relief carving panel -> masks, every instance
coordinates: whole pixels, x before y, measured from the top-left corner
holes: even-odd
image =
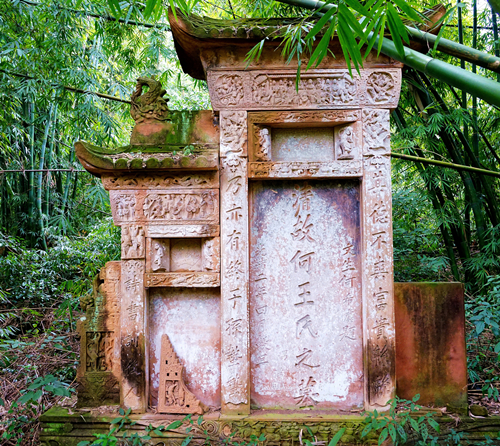
[[[311,70],[301,76],[301,80],[297,91],[295,85],[296,71],[292,70],[243,71],[233,72],[216,71],[208,70],[207,77],[212,104],[215,110],[236,109],[252,109],[329,108],[355,108],[361,106],[383,105],[388,108],[395,108],[399,99],[401,80],[401,74],[399,69],[386,69],[382,70],[366,69],[361,70],[361,76],[354,72],[352,78],[347,69]]]
[[[164,192],[144,190],[122,191],[111,190],[110,195],[112,211],[115,224],[143,222],[174,223],[178,224],[183,222],[218,223],[218,209],[219,201],[218,190],[208,189],[201,190],[175,191]]]
[[[362,176],[362,162],[359,160],[348,160],[344,161],[324,162],[285,162],[263,163],[249,163],[249,178],[281,178],[285,179],[302,178],[321,178],[338,177],[342,178]]]

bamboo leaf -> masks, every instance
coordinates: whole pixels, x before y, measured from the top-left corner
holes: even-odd
[[[393,21],[400,36],[409,46],[410,40],[409,42],[409,37],[407,33],[406,28],[401,19],[398,13],[392,4],[388,4],[388,12],[389,18]]]
[[[365,16],[369,16],[370,14],[369,10],[364,6],[356,0],[345,0],[346,4],[356,11]]]
[[[423,22],[421,15],[404,0],[393,0],[395,5],[411,20],[421,23]]]
[[[335,28],[335,24],[336,23],[332,22],[320,41],[310,58],[309,62],[306,68],[307,71],[317,60],[316,67],[321,63],[327,52],[329,44]]]
[[[387,18],[387,22],[389,30],[391,34],[392,40],[394,44],[399,55],[402,57],[404,56],[404,47],[402,43],[398,28],[396,24],[391,16],[391,11],[390,13],[388,8]],[[383,32],[382,29],[381,32]]]
[[[157,1],[158,0],[147,0],[145,9],[144,14],[145,19],[151,18],[150,17],[156,5]]]
[[[331,9],[327,11],[315,25],[309,32],[306,37],[306,39],[310,39],[316,35],[330,19],[336,12],[336,8],[331,8]]]

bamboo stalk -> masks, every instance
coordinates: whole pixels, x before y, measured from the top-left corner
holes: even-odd
[[[461,59],[461,68],[465,68],[464,61],[474,63],[482,67],[500,74],[500,58],[475,49],[475,47],[471,48],[444,38],[440,38],[438,44],[437,49],[447,54],[457,57]],[[435,35],[423,32],[415,28],[407,27],[407,31],[411,39],[419,42],[428,44],[429,46],[433,47],[437,39]]]
[[[469,166],[442,161],[419,157],[411,155],[403,154],[394,152],[390,152],[391,157],[422,163],[427,164],[439,166],[461,171],[467,171],[500,178],[500,172],[497,172],[485,169],[477,168]]]
[[[492,18],[492,25],[494,40],[494,52],[496,57],[499,57],[500,55],[499,45],[498,40],[499,36],[498,35],[498,27],[496,14],[493,9],[494,8],[491,8]],[[500,73],[497,73],[497,82],[500,82]]]
[[[453,242],[446,226],[442,223],[438,221],[438,226],[442,235],[445,247],[450,263],[451,270],[455,280],[460,281],[460,275],[453,248]],[[431,181],[427,177],[423,163],[417,163],[416,167],[427,188],[431,202],[436,213],[439,214],[442,210],[442,201],[439,200],[438,191],[440,192],[437,186]],[[396,110],[393,115],[396,123],[399,128],[405,128],[406,124],[402,115]],[[418,156],[413,158],[419,158]]]
[[[58,108],[57,104],[55,104],[53,116],[52,131],[49,149],[47,157],[47,168],[48,170],[46,178],[47,185],[45,191],[45,214],[49,220],[50,216],[50,188],[51,178],[52,178],[50,169],[52,160],[52,155],[54,151],[55,138],[55,134],[57,125],[57,118]]]
[[[48,140],[49,131],[51,126],[52,119],[54,107],[54,102],[52,101],[49,111],[49,113],[45,128],[43,141],[40,153],[39,168],[40,172],[37,179],[37,196],[36,200],[38,213],[40,233],[44,249],[47,249],[47,246],[44,234],[44,227],[42,205],[42,190],[43,174],[41,171],[44,167],[45,161],[45,153]]]

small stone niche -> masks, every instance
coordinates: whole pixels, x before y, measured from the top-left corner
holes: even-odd
[[[275,124],[268,125],[257,123],[253,125],[253,149],[250,155],[253,161],[278,163],[283,162],[333,162],[339,160],[350,160],[359,159],[359,126],[354,123],[339,125],[314,125],[310,127]]]
[[[154,238],[150,240],[148,270],[154,273],[183,272],[193,272],[218,271],[218,261],[215,262],[213,248],[217,241],[216,238]],[[216,254],[218,256],[218,249]]]

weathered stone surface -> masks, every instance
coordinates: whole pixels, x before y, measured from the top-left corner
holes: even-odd
[[[420,394],[419,404],[426,404],[441,407],[449,404],[458,408],[467,408],[467,364],[465,342],[465,319],[463,285],[459,283],[395,283],[396,327],[397,335],[396,356],[397,393],[399,397],[410,399],[416,394]]]
[[[180,363],[184,368],[184,374],[183,378],[186,386],[194,396],[204,404],[213,408],[220,407],[220,297],[218,289],[189,288],[159,288],[150,291],[148,319],[149,331],[149,376],[150,388],[149,405],[155,407],[158,403],[158,395],[160,380],[161,339],[163,335],[168,335]]]
[[[94,282],[92,293],[80,299],[80,303],[85,315],[77,322],[77,327],[80,337],[80,361],[77,371],[78,406],[83,407],[92,407],[110,404],[116,404],[120,402],[119,383],[121,372],[119,361],[119,344],[118,340],[119,326],[119,302],[120,262],[108,262]]]
[[[156,191],[142,190],[125,190],[121,191],[115,190],[110,190],[111,207],[114,221],[116,225],[129,224],[183,224],[187,223],[206,224],[217,224],[219,219],[219,195],[217,189],[186,189],[181,190]]]
[[[363,348],[361,286],[361,249],[359,211],[359,185],[353,182],[311,181],[273,181],[253,183],[251,189],[251,235],[250,306],[252,401],[257,407],[298,409],[304,407],[319,409],[333,408],[346,411],[363,406]],[[238,320],[232,320],[227,329],[238,330]]]
[[[401,81],[401,73],[399,69],[387,68],[383,69],[364,69],[361,76],[354,72],[352,77],[347,70],[309,70],[301,75],[298,92],[295,87],[296,70],[230,71],[208,70],[207,80],[214,110],[257,110],[268,109],[275,110],[299,108],[304,109],[352,108],[365,107],[372,107],[392,109],[396,107],[399,100]]]

